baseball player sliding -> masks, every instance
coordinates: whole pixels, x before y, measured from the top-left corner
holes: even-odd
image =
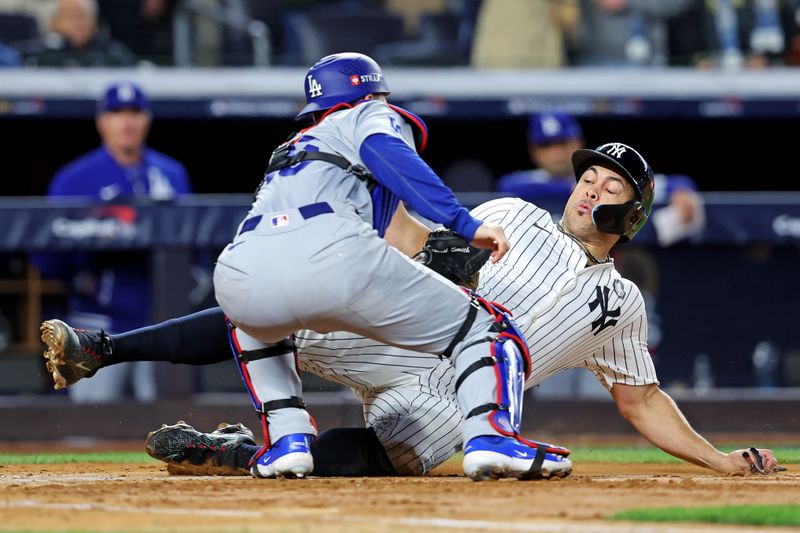
[[[573,156],[577,185],[567,203],[561,223],[555,225],[549,213],[519,199],[500,199],[478,206],[471,215],[504,228],[512,248],[502,262],[488,263],[481,269],[477,291],[512,311],[531,353],[531,371],[523,386],[530,387],[567,367],[589,367],[611,393],[622,415],[646,438],[670,454],[719,472],[754,471],[765,473],[780,469],[771,451],[751,449],[722,454],[691,428],[673,401],[660,389],[648,350],[644,304],[636,286],[618,274],[608,253],[615,244],[630,240],[647,221],[653,202],[653,172],[639,153],[630,146],[613,142],[592,150],[578,150]],[[463,440],[467,458],[472,454],[470,432],[461,433],[462,425],[470,425],[470,404],[461,399],[471,376],[498,368],[497,356],[472,358],[467,368],[421,354],[345,332],[323,334],[299,327],[295,339],[300,368],[351,387],[363,402],[367,428],[345,428],[326,431],[308,448],[315,458],[315,475],[403,475],[424,473],[448,458]],[[204,364],[224,360],[226,331],[221,309],[213,309],[112,338],[102,333],[77,331],[56,320],[43,323],[43,338],[48,346],[45,356],[58,388],[92,375],[100,367],[133,359],[167,360],[175,363]],[[207,435],[181,423],[154,432],[148,439],[148,451],[177,469],[209,473],[257,471],[262,452],[247,429],[239,425],[225,426]],[[435,247],[442,237],[434,233],[426,246],[429,230],[412,219],[400,204],[385,232],[387,240],[408,255],[425,246],[430,266],[464,284],[470,268],[454,268],[440,257],[474,258],[458,246]],[[499,412],[511,414],[502,421],[519,420],[519,407],[508,400],[519,396],[511,382],[506,389],[491,382]],[[544,460],[555,463],[548,475],[563,475],[566,469],[557,469],[567,451],[537,442],[529,446],[547,451]],[[418,296],[416,313],[431,320],[429,304],[437,305],[434,294]],[[313,287],[326,295],[340,281],[333,275]],[[272,347],[252,341],[245,351],[275,352]],[[367,299],[358,311],[363,315],[380,303]],[[270,301],[271,295],[253,294],[252,302]],[[483,470],[479,477],[499,477],[498,472]],[[231,279],[246,279],[247,269],[241,273]],[[233,344],[240,361],[242,348]],[[366,278],[374,271],[359,269]],[[232,325],[234,339],[241,333]],[[345,324],[347,331],[362,331]],[[408,312],[401,304],[396,312]]]
[[[502,227],[473,217],[415,152],[415,143],[423,149],[428,131],[419,117],[386,102],[389,90],[379,65],[362,54],[344,53],[325,57],[309,69],[305,81],[306,105],[297,117],[313,123],[274,151],[254,202],[232,241],[219,255],[214,273],[215,296],[230,324],[230,339],[244,381],[262,421],[265,444],[253,459],[252,474],[258,477],[302,477],[314,471],[311,444],[318,431],[302,400],[302,385],[297,373],[292,333],[305,328],[323,332],[343,330],[366,336],[379,342],[447,358],[460,385],[455,395],[465,418],[461,428],[465,445],[464,473],[474,480],[507,477],[523,479],[569,474],[572,465],[565,451],[525,440],[519,435],[523,380],[530,374],[530,357],[521,334],[507,312],[474,294],[467,294],[441,276],[411,260],[382,238],[401,200],[427,218],[456,231],[477,247],[490,249],[493,263],[499,261],[510,248]],[[426,300],[426,313],[419,313],[419,301]]]

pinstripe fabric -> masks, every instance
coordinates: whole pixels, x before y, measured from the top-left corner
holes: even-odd
[[[497,264],[487,263],[481,272],[477,293],[510,308],[529,345],[533,366],[526,389],[569,367],[588,367],[608,389],[616,383],[639,385],[658,382],[652,360],[647,349],[647,324],[643,299],[637,286],[619,275],[611,263],[586,267],[586,256],[581,247],[559,229],[548,212],[522,200],[506,198],[490,201],[472,210],[475,217],[503,225],[512,245],[506,257]],[[406,474],[423,474],[446,459],[460,443],[460,416],[455,399],[453,372],[449,363],[430,355],[389,347],[350,333],[339,332],[323,335],[309,330],[297,333],[300,369],[352,388],[363,403],[366,424],[375,429],[398,472]]]

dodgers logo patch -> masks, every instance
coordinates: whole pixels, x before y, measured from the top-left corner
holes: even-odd
[[[274,228],[286,226],[289,224],[289,217],[285,214],[281,214],[271,218],[271,226]]]

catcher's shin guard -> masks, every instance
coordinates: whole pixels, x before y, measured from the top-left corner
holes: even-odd
[[[520,479],[568,475],[571,470],[571,462],[566,458],[569,453],[567,449],[524,439],[520,434],[524,384],[531,371],[531,358],[522,334],[505,308],[472,294],[473,300],[493,316],[492,335],[478,342],[487,342],[490,346],[490,355],[479,358],[464,368],[457,377],[456,392],[467,419],[486,415],[490,429],[485,434],[473,435],[465,445],[464,472],[474,480],[504,477],[516,477]],[[496,393],[492,401],[475,406],[474,398],[466,398],[459,393],[462,385],[478,371],[486,367],[493,368]]]
[[[315,423],[305,409],[305,403],[301,398],[302,386],[297,372],[294,344],[290,338],[273,345],[265,345],[242,332],[229,322],[228,326],[230,343],[241,375],[261,421],[265,445],[251,460],[251,473],[256,477],[303,477],[313,471],[313,460],[310,449],[311,443],[317,432]]]
[[[513,436],[519,433],[521,420],[524,383],[530,373],[531,361],[527,346],[521,333],[507,310],[498,304],[486,300],[472,293],[473,304],[483,307],[493,318],[490,335],[472,344],[489,343],[489,355],[479,358],[467,366],[459,373],[455,386],[457,395],[466,381],[484,367],[493,367],[496,384],[496,394],[492,401],[476,406],[472,406],[466,413],[467,419],[487,413],[490,424],[495,431],[504,436]]]

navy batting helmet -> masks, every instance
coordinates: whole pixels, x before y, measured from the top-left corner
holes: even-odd
[[[575,151],[572,155],[572,163],[578,180],[590,166],[596,165],[616,171],[632,184],[635,194],[634,200],[621,204],[602,204],[595,206],[592,215],[594,223],[600,231],[621,236],[619,242],[628,242],[643,227],[651,213],[654,199],[654,174],[652,169],[643,157],[633,148],[623,143],[607,143],[594,150],[582,149]]]
[[[307,71],[305,82],[305,92],[307,104],[295,118],[299,119],[311,113],[328,109],[340,103],[353,101],[373,93],[389,94],[389,90],[380,67],[373,59],[363,54],[347,52],[326,56],[320,60]]]

